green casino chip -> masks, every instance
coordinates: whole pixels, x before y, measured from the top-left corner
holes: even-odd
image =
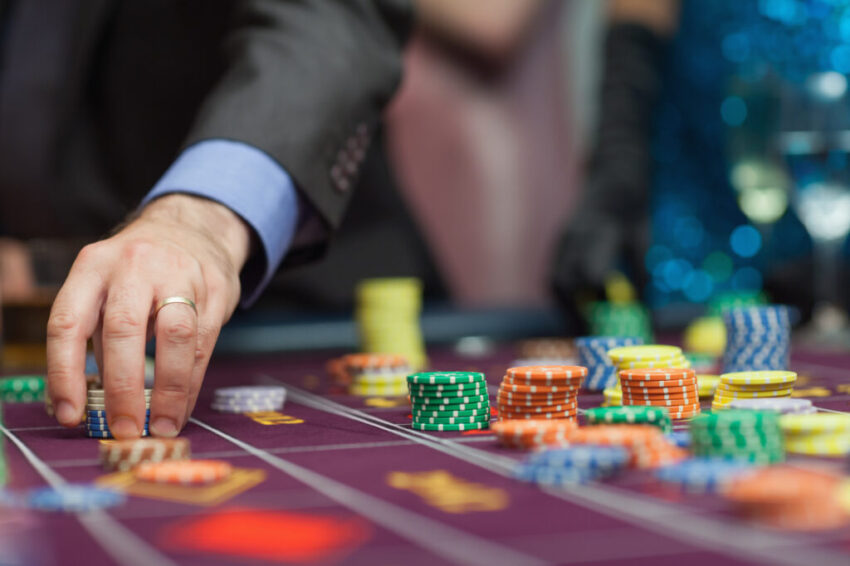
[[[479,388],[449,391],[422,391],[411,389],[408,391],[412,396],[434,398],[443,398],[450,399],[460,397],[467,397],[480,396],[488,394],[488,391],[486,387],[481,387]]]
[[[477,372],[422,372],[410,375],[406,378],[410,384],[442,384],[477,383],[475,382],[485,383],[485,377],[483,373]]]
[[[454,392],[466,390],[484,389],[488,388],[486,382],[480,381],[479,382],[467,383],[445,384],[407,384],[411,391],[423,392],[423,393],[446,392]]]
[[[412,423],[411,425],[413,429],[423,431],[459,431],[480,430],[489,428],[489,422],[478,422],[480,423],[462,424],[442,424]]]
[[[480,416],[460,417],[420,417],[414,418],[412,422],[416,424],[470,424],[486,422],[490,421],[490,415],[478,415]]]
[[[489,415],[490,411],[489,407],[481,409],[463,410],[451,410],[447,409],[441,410],[421,410],[413,411],[414,418],[425,417],[423,418],[434,417],[464,417]]]
[[[412,403],[423,404],[463,404],[484,402],[488,402],[489,398],[488,394],[484,393],[477,395],[453,396],[430,396],[412,393],[410,396]]]
[[[483,403],[466,404],[456,405],[426,405],[418,406],[414,405],[413,410],[416,411],[433,411],[437,410],[448,413],[449,412],[475,410],[483,410],[490,411],[490,404],[485,402]]]

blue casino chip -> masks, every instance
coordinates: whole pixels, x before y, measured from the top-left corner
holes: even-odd
[[[617,370],[606,353],[616,347],[639,345],[643,344],[643,339],[635,337],[587,336],[577,338],[575,342],[580,365],[588,368],[588,376],[584,379],[583,389],[594,391],[601,391],[608,387],[616,385],[617,379]]]
[[[561,469],[528,467],[524,466],[520,466],[515,475],[516,479],[527,482],[550,486],[573,485],[587,483],[595,479],[595,475],[591,471],[578,468],[567,468]]]
[[[740,461],[695,458],[691,458],[672,465],[659,468],[655,474],[658,479],[664,482],[677,484],[681,486],[683,490],[696,493],[709,493],[717,491],[723,484],[734,478],[751,470],[754,466]]]
[[[54,488],[49,487],[32,490],[24,499],[26,505],[30,508],[47,511],[75,513],[114,507],[125,503],[127,497],[122,493],[111,490],[99,488],[89,485],[66,485]]]
[[[669,433],[665,435],[665,438],[674,445],[681,448],[689,448],[691,444],[691,436],[690,432],[685,430],[675,431]]]
[[[95,417],[96,418],[106,418],[106,410],[88,410],[85,415],[89,418]],[[146,411],[146,415],[150,415],[150,410],[149,407]]]

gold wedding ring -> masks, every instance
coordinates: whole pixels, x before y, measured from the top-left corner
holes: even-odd
[[[185,297],[177,296],[173,296],[162,299],[158,302],[156,308],[155,312],[155,316],[165,306],[171,304],[184,304],[190,306],[197,316],[197,309],[195,303],[190,299]]]

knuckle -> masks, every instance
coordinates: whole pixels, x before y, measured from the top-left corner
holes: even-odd
[[[157,385],[155,389],[157,393],[171,399],[184,399],[188,397],[190,392],[189,383],[187,379],[173,379]]]
[[[165,326],[163,330],[163,338],[168,342],[175,345],[183,345],[195,342],[196,333],[194,326],[189,321],[185,321],[174,322]]]
[[[113,400],[126,400],[132,397],[132,396],[140,393],[139,387],[135,386],[128,380],[114,380],[113,378],[108,387],[107,396]]]
[[[76,332],[80,324],[80,319],[78,315],[71,310],[66,308],[55,308],[50,314],[47,326],[47,338],[50,339],[65,337]]]
[[[148,258],[153,251],[155,247],[152,243],[146,240],[136,239],[125,244],[122,254],[125,260],[132,263],[144,261]]]
[[[103,318],[103,335],[104,339],[117,339],[135,337],[146,332],[146,322],[138,318],[128,311],[123,309],[112,309],[105,314]]]

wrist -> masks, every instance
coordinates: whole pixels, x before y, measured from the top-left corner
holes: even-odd
[[[246,222],[232,210],[217,202],[201,197],[185,194],[168,194],[153,200],[144,207],[139,218],[161,223],[175,224],[193,229],[222,249],[238,273],[249,258],[252,239],[252,231]]]

